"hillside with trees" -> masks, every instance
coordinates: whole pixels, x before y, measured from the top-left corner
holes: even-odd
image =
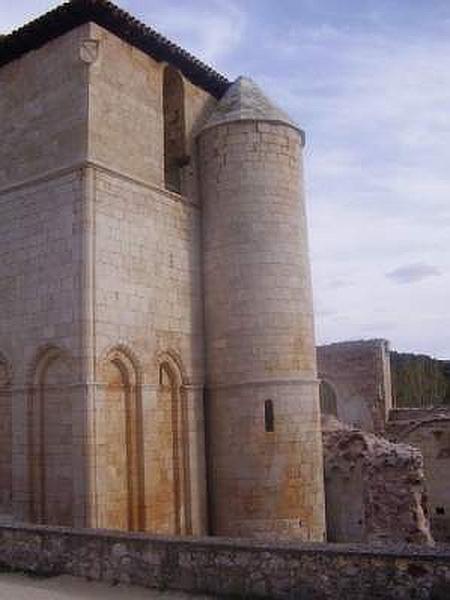
[[[402,353],[391,352],[391,366],[394,406],[403,408],[410,407],[416,407],[435,406],[443,404],[450,404],[450,361],[438,360],[428,356]]]

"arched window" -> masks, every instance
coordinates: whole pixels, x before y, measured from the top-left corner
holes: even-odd
[[[160,416],[159,427],[154,431],[157,437],[161,463],[169,466],[161,478],[159,485],[159,492],[164,498],[164,505],[158,510],[158,523],[155,523],[157,531],[178,535],[191,533],[190,514],[189,475],[187,439],[186,408],[182,388],[182,377],[178,364],[168,355],[162,355],[159,367],[159,386],[157,403]]]
[[[102,528],[137,531],[145,529],[144,500],[144,490],[145,486],[143,464],[142,404],[141,400],[140,371],[135,359],[127,349],[119,346],[109,351],[102,364],[101,374],[103,385],[98,391],[97,400],[97,443],[98,526]]]
[[[266,400],[264,404],[264,409],[265,431],[268,432],[274,432],[274,425],[275,427],[274,418],[274,409],[272,400]]]
[[[320,381],[320,403],[321,413],[331,415],[337,417],[337,398],[336,393],[333,387],[325,380]]]
[[[74,461],[74,447],[77,442],[74,433],[73,409],[76,405],[74,395],[75,372],[72,358],[65,350],[53,346],[49,346],[41,349],[37,354],[32,364],[29,397],[30,404],[29,425],[31,449],[30,454],[33,459],[30,464],[31,482],[31,521],[49,525],[74,526],[75,503],[74,486],[75,470]]]
[[[187,162],[185,122],[184,95],[184,89],[182,77],[173,67],[169,66],[164,70],[163,91],[164,135],[164,167],[165,185],[166,189],[180,193],[182,188],[182,168]]]

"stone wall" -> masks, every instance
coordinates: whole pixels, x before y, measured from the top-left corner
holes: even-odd
[[[31,52],[0,68],[0,140],[0,191],[6,186],[10,186],[64,167],[70,166],[80,161],[86,153],[87,131],[88,95],[87,68],[80,58],[80,44],[88,34],[89,26],[84,25],[50,42],[38,51]]]
[[[90,160],[128,176],[137,182],[145,182],[164,189],[164,142],[163,89],[165,66],[96,24],[89,24],[89,38],[96,46],[96,51],[89,66],[89,129],[88,156]],[[186,139],[187,162],[183,170],[183,195],[198,202],[196,159],[194,148],[194,135],[216,102],[208,93],[183,78],[184,128]]]
[[[0,69],[0,131],[0,343],[1,483],[0,512],[12,512],[18,520],[77,526],[106,526],[166,533],[203,533],[206,528],[205,463],[203,408],[204,368],[200,263],[200,217],[194,156],[186,167],[186,195],[174,194],[163,188],[163,65],[95,25],[87,23]],[[192,151],[193,133],[211,96],[184,81],[187,147]],[[4,364],[8,364],[8,381],[4,380]]]
[[[334,415],[343,422],[366,431],[383,432],[388,412],[392,406],[392,399],[388,342],[384,340],[363,340],[330,344],[317,347],[317,357],[319,377],[323,382],[321,391],[322,411],[330,410],[335,405]]]
[[[0,391],[3,403],[11,399],[11,481],[12,511],[18,519],[40,519],[46,492],[48,512],[53,514],[51,489],[60,476],[64,481],[63,486],[73,502],[72,524],[83,525],[86,493],[84,486],[85,443],[86,439],[84,416],[85,405],[81,369],[83,349],[81,303],[82,271],[81,265],[83,204],[82,200],[83,178],[79,169],[37,182],[31,182],[0,193],[0,351],[10,365],[10,391]],[[59,394],[66,415],[71,415],[71,425],[53,420],[51,412]],[[54,445],[56,439],[65,440],[60,462],[56,461],[57,470],[52,473],[51,462],[57,449]],[[64,462],[70,444],[75,476],[68,474]],[[68,376],[67,398],[61,388],[61,374],[63,369]],[[52,436],[43,437],[43,430],[53,427]],[[2,452],[3,461],[8,455]]]
[[[426,497],[422,455],[417,449],[405,444],[393,443],[381,437],[345,426],[333,419],[324,417],[323,429],[328,542],[360,542],[373,543],[382,541],[426,544],[432,542],[427,514]]]
[[[153,538],[140,534],[114,534],[110,532],[80,531],[58,528],[17,526],[0,526],[0,570],[16,570],[42,575],[66,574],[113,583],[119,582],[162,590],[180,590],[224,596],[255,598],[321,600],[447,600],[450,594],[450,550],[423,549],[416,546],[379,547],[312,544],[266,543],[221,539]]]
[[[0,69],[0,211],[0,353],[9,365],[9,390],[0,390],[2,409],[2,441],[1,478],[10,481],[9,490],[1,496],[8,497],[11,510],[18,519],[31,519],[32,513],[41,515],[44,506],[53,514],[53,489],[59,477],[62,481],[63,495],[71,496],[73,524],[83,524],[86,493],[84,486],[84,391],[82,387],[82,316],[81,312],[83,237],[83,176],[79,163],[86,151],[87,139],[88,87],[86,66],[80,58],[80,47],[89,27],[82,26],[9,64]],[[63,364],[70,374],[71,390],[64,411],[72,417],[73,427],[54,422],[53,440],[44,438],[42,431],[50,425],[52,405],[58,392],[59,378]],[[64,448],[56,471],[51,473],[55,450],[54,439],[64,439]],[[70,477],[65,463],[70,446],[76,476]],[[11,430],[9,449],[5,448],[8,428]]]
[[[449,483],[450,465],[450,409],[442,407],[433,409],[399,409],[392,411],[388,425],[388,434],[393,439],[408,443],[420,449],[423,455],[426,479],[432,531],[433,536],[437,541],[450,543],[450,487]]]
[[[111,437],[110,451],[104,451],[105,469],[98,469],[96,474],[97,502],[100,511],[109,506],[115,493],[122,497],[118,506],[125,506],[126,472],[133,471],[137,489],[136,507],[142,514],[139,529],[166,534],[180,531],[176,521],[189,519],[191,524],[181,525],[181,531],[205,532],[206,524],[203,401],[203,353],[199,237],[200,217],[198,209],[171,194],[149,188],[97,168],[95,174],[96,241],[95,245],[96,283],[93,293],[96,329],[93,341],[97,387],[93,391],[99,430],[95,444],[99,453],[105,441],[102,436]],[[115,470],[111,461],[116,452],[118,460],[133,446],[135,455],[134,464]],[[112,515],[93,522],[94,526],[123,528],[122,510],[118,508],[116,520]],[[134,432],[127,440],[125,415],[120,407],[126,405],[135,406],[133,421]],[[120,379],[111,364],[117,364],[124,374]],[[117,473],[116,487],[111,488],[111,473]],[[111,410],[117,408],[114,427]]]
[[[187,156],[181,195],[164,189],[164,132],[163,95],[165,66],[96,25],[90,25],[91,40],[97,43],[97,55],[89,70],[89,160],[93,174],[88,201],[91,206],[92,250],[92,313],[93,379],[99,384],[91,390],[97,429],[92,440],[98,467],[92,477],[96,493],[90,524],[95,527],[142,530],[165,534],[206,532],[205,459],[203,407],[204,363],[199,199],[191,179],[198,179],[194,161]],[[187,155],[192,142],[192,133],[204,108],[211,99],[207,93],[186,82],[179,76],[179,99]]]

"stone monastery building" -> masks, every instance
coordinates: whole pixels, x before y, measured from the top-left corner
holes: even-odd
[[[325,529],[322,454],[311,291],[302,177],[303,132],[249,80],[242,77],[232,83],[171,42],[105,0],[73,0],[0,40],[0,512],[4,518],[38,523],[181,534],[207,534],[233,536],[293,536],[306,540],[323,540]]]

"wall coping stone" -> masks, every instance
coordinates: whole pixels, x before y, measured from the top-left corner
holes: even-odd
[[[425,546],[408,544],[376,544],[378,545],[287,541],[271,541],[253,540],[241,538],[173,536],[151,535],[146,533],[91,529],[79,529],[64,527],[18,523],[0,523],[0,534],[5,531],[20,531],[38,534],[51,534],[76,537],[94,538],[120,542],[128,540],[143,541],[156,545],[160,544],[178,546],[189,546],[194,549],[206,546],[216,549],[232,549],[266,551],[275,551],[279,553],[350,555],[381,557],[433,559],[439,557],[450,561],[450,545]]]
[[[134,533],[74,529],[15,523],[0,525],[0,572],[20,572],[49,577],[66,574],[94,581],[128,584],[150,589],[169,590],[231,598],[263,598],[277,600],[401,600],[448,600],[450,596],[450,547],[429,548],[417,546],[375,546],[247,540],[242,539],[169,537]]]

